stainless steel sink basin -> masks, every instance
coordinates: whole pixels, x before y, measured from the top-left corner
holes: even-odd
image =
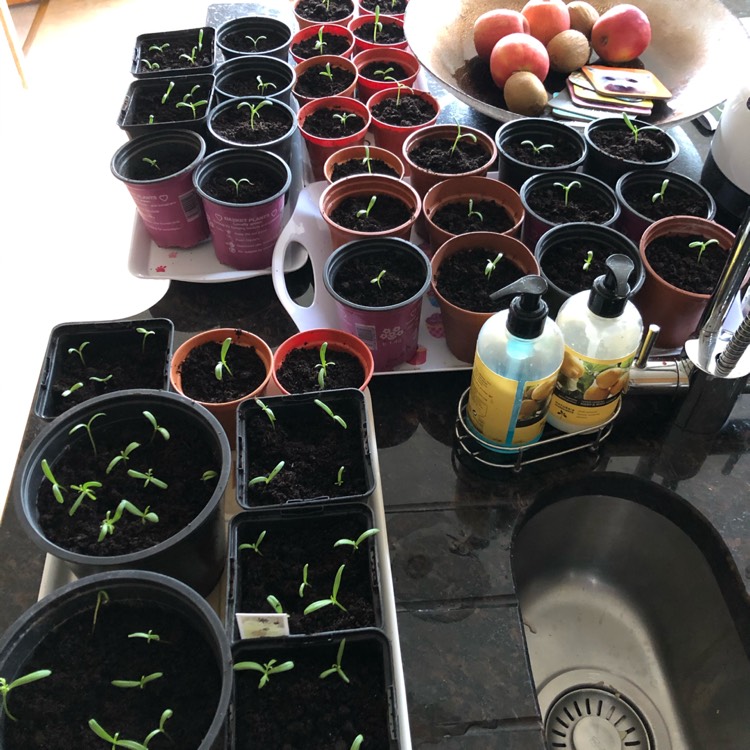
[[[687,519],[698,529],[703,520],[691,517],[678,497],[647,481],[603,479],[572,495],[565,492],[531,516],[517,532],[513,547],[513,567],[531,665],[550,750],[748,750],[750,746],[750,663],[747,632],[740,636],[736,622],[736,602],[745,594],[735,572],[726,562],[718,580],[704,553],[714,561],[722,555],[721,542],[702,544],[703,550],[669,516]],[[733,598],[734,618],[723,594],[734,587],[739,596]]]

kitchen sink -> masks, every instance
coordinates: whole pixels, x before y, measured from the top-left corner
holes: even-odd
[[[706,522],[675,494],[645,480],[602,474],[582,488],[566,488],[536,504],[515,535],[512,551],[513,569],[531,667],[549,750],[747,750],[750,744],[750,637],[744,589],[726,551]]]

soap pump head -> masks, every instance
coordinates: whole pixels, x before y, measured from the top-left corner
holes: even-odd
[[[519,338],[528,339],[534,339],[541,335],[548,312],[548,307],[546,303],[541,297],[547,290],[547,282],[539,275],[528,275],[489,295],[494,300],[513,295],[518,294],[512,301],[509,309],[506,327],[511,334]]]
[[[607,269],[606,274],[596,278],[594,282],[589,296],[588,307],[591,312],[601,317],[608,318],[616,318],[622,314],[631,292],[628,282],[629,277],[634,268],[634,264],[631,258],[623,254],[614,254],[609,256],[605,262]]]

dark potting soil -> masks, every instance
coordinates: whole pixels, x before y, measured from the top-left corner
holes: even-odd
[[[529,144],[527,139],[521,139],[504,144],[503,149],[516,160],[526,164],[544,167],[561,167],[575,162],[581,157],[581,152],[575,145],[566,139],[545,137],[542,143]],[[544,145],[552,145],[552,148],[538,148]],[[540,150],[535,152],[534,145]]]
[[[133,330],[124,334],[111,332],[106,335],[84,336],[90,342],[82,349],[83,340],[77,340],[59,348],[60,366],[54,374],[50,387],[50,409],[52,417],[61,414],[73,406],[96,396],[115,391],[136,388],[161,389],[165,387],[165,378],[167,335],[165,331],[156,331],[144,340],[143,335]],[[79,382],[84,385],[64,397],[63,393]],[[80,349],[84,360],[75,352],[67,352],[68,348]]]
[[[404,127],[409,127],[424,124],[433,119],[437,114],[435,109],[431,103],[420,97],[412,94],[402,94],[398,103],[396,97],[387,98],[372,107],[372,114],[377,120],[389,124]]]
[[[348,750],[358,733],[364,736],[363,750],[388,750],[391,746],[388,727],[388,703],[385,686],[383,652],[377,641],[368,639],[356,640],[350,638],[346,640],[341,667],[349,679],[348,684],[335,673],[322,680],[319,676],[336,662],[339,642],[307,646],[284,645],[273,651],[254,651],[251,646],[243,647],[240,653],[241,660],[265,663],[274,658],[280,663],[290,660],[295,664],[293,670],[273,675],[263,689],[258,689],[260,673],[251,670],[236,672],[236,733],[234,746],[239,750],[253,750],[257,748],[314,748],[318,750]]]
[[[197,155],[195,149],[185,148],[173,144],[162,146],[155,146],[148,158],[153,160],[155,164],[141,160],[127,160],[122,169],[123,174],[127,179],[143,181],[156,180],[179,172],[193,162]]]
[[[288,392],[293,394],[320,390],[318,379],[320,368],[315,366],[320,364],[320,347],[294,349],[287,354],[282,364],[276,373],[276,377]],[[329,346],[326,353],[327,366],[324,381],[324,390],[344,388],[360,388],[364,381],[365,375],[363,367],[356,356],[344,351],[337,351]]]
[[[669,158],[672,154],[668,136],[661,131],[641,130],[636,141],[628,128],[613,128],[609,129],[601,128],[590,133],[592,142],[605,152],[615,157],[643,163],[658,162]]]
[[[537,214],[551,223],[558,224],[573,222],[591,222],[601,224],[613,218],[615,207],[605,200],[601,193],[592,191],[584,185],[583,187],[571,186],[568,195],[568,201],[566,206],[564,192],[561,188],[552,186],[539,187],[530,192],[526,197],[528,205]]]
[[[365,41],[383,45],[397,44],[405,41],[405,36],[403,27],[395,23],[382,23],[382,29],[378,30],[376,38],[374,36],[375,26],[374,21],[371,23],[363,23],[355,29],[352,30],[355,36]]]
[[[595,279],[599,276],[605,274],[607,270],[605,262],[611,251],[610,247],[591,241],[561,243],[545,253],[540,264],[547,278],[562,290],[572,295],[578,292],[590,289]],[[593,256],[588,270],[584,271],[583,266],[589,251],[593,251]]]
[[[319,41],[317,35],[308,38],[300,41],[292,46],[292,51],[298,58],[307,59],[321,55],[341,55],[346,52],[350,45],[349,39],[344,34],[336,34],[329,32],[323,32],[322,37],[323,45],[322,49],[316,46]]]
[[[275,195],[284,187],[284,180],[276,175],[254,170],[249,170],[245,173],[239,173],[236,168],[228,167],[217,167],[204,182],[202,187],[205,192],[217,199],[229,203],[253,203],[262,201]],[[237,188],[231,180],[236,180],[238,184]],[[251,180],[250,184],[240,180]]]
[[[355,174],[383,174],[396,177],[399,177],[399,173],[383,160],[371,158],[369,164],[370,169],[362,160],[357,158],[335,164],[332,171],[332,181],[337,181],[345,177]]]
[[[443,174],[462,174],[480,168],[488,163],[489,155],[483,146],[465,138],[459,140],[454,151],[450,153],[455,140],[439,138],[421,143],[409,152],[410,159],[416,164],[426,170]]]
[[[233,401],[255,391],[262,383],[266,376],[266,367],[253,346],[247,346],[233,343],[229,348],[226,357],[227,369],[220,380],[215,377],[215,367],[221,360],[222,343],[216,342],[207,342],[191,350],[179,368],[182,381],[182,388],[186,396],[198,401],[213,403],[221,403]]]
[[[167,539],[190,524],[206,505],[215,487],[215,480],[201,480],[205,471],[221,469],[212,446],[204,435],[195,430],[195,422],[181,415],[153,413],[160,425],[170,431],[169,441],[154,432],[151,423],[138,411],[131,420],[108,421],[106,412],[90,424],[96,450],[95,454],[85,429],[78,430],[58,458],[48,457],[55,480],[65,488],[63,505],[56,502],[49,481],[41,483],[36,501],[40,526],[45,536],[59,547],[89,555],[112,556],[149,548]],[[158,522],[146,522],[125,511],[112,533],[99,542],[100,528],[107,512],[113,514],[122,499],[126,499],[143,512],[147,506],[158,516]],[[69,513],[80,493],[72,487],[91,481],[101,482],[102,487],[93,488],[96,500],[85,498],[71,517]],[[153,476],[167,485],[164,490],[152,482],[127,475],[132,469],[146,475],[151,471]],[[107,473],[110,463],[126,449],[132,441],[139,444],[126,461],[122,459]]]
[[[677,235],[657,238],[650,243],[646,249],[646,257],[653,270],[666,281],[674,286],[687,291],[699,294],[711,294],[716,286],[720,277],[727,259],[727,253],[719,245],[713,244],[706,247],[698,260],[699,248],[689,248],[691,242],[704,242],[707,238],[700,236]]]
[[[228,48],[245,53],[262,53],[279,48],[289,40],[289,36],[281,33],[266,29],[260,30],[254,34],[248,32],[251,30],[245,29],[233,31],[223,35],[221,40],[222,44]]]
[[[408,74],[405,68],[399,64],[391,61],[373,61],[362,67],[359,72],[361,76],[371,80],[380,81],[384,81],[385,77],[393,78],[400,81],[408,77]]]
[[[348,136],[363,130],[365,122],[362,117],[354,113],[342,112],[336,109],[325,107],[321,107],[307,116],[301,126],[307,133],[317,137],[334,139]],[[345,115],[344,120],[336,115]]]
[[[167,42],[161,42],[156,39],[150,39],[139,45],[138,52],[139,68],[138,73],[151,72],[155,75],[160,75],[171,70],[211,66],[214,61],[213,41],[210,45],[206,43],[206,34],[204,29],[204,39],[200,51],[196,49],[194,59],[192,50],[197,47],[199,41],[197,33],[176,37],[170,34],[172,38]],[[193,59],[189,60],[181,55],[186,55]]]
[[[337,274],[333,285],[336,292],[349,301],[369,307],[385,307],[407,300],[416,295],[425,283],[425,269],[416,257],[401,255],[393,256],[391,252],[382,252],[352,258],[342,264]],[[379,284],[372,282],[384,271]]]
[[[406,9],[407,0],[360,0],[360,7],[361,7],[374,13],[379,5],[381,14],[386,15],[392,15],[403,14]]]
[[[235,73],[221,84],[221,90],[235,97],[257,96],[261,95],[262,88],[259,84],[257,78],[257,73],[253,72]],[[288,81],[284,81],[279,77],[267,74],[260,77],[264,84],[268,84],[267,93],[280,91],[288,85]]]
[[[363,232],[376,232],[388,230],[403,225],[411,219],[412,214],[406,203],[399,199],[385,194],[375,194],[376,201],[370,210],[368,215],[357,216],[359,211],[367,211],[372,195],[352,196],[343,199],[336,208],[331,211],[330,217],[337,225]]]
[[[502,205],[490,200],[478,200],[473,203],[472,214],[469,215],[468,202],[458,201],[445,204],[431,215],[431,219],[440,228],[454,235],[460,235],[468,232],[485,231],[500,233],[506,232],[513,227],[515,223]],[[481,216],[476,216],[477,211]]]
[[[640,214],[656,221],[669,216],[688,215],[706,217],[708,213],[708,205],[704,199],[675,185],[668,185],[663,197],[653,201],[652,196],[660,191],[661,183],[650,188],[642,185],[638,186],[632,186],[623,191],[623,195],[630,207]]]
[[[264,144],[273,142],[285,136],[293,126],[293,121],[289,113],[281,106],[273,106],[273,100],[264,100],[272,103],[259,109],[251,126],[251,111],[249,106],[227,106],[212,119],[212,125],[215,131],[226,139],[235,143],[256,144]]]
[[[354,5],[351,0],[331,0],[327,5],[319,0],[301,0],[295,7],[295,12],[303,18],[318,23],[340,20],[353,13]]]
[[[377,626],[374,599],[379,595],[372,585],[371,570],[374,566],[373,542],[364,541],[356,552],[351,545],[334,547],[335,542],[341,539],[355,540],[371,526],[364,525],[361,517],[348,514],[343,516],[287,520],[277,524],[261,520],[240,524],[237,537],[238,545],[255,543],[262,532],[267,532],[258,547],[260,554],[251,549],[237,550],[237,599],[234,610],[241,613],[272,613],[273,609],[266,599],[270,595],[276,596],[288,615],[291,634],[312,634],[328,631]],[[313,602],[329,597],[336,572],[344,564],[338,600],[347,611],[331,605],[304,616],[304,609]],[[302,598],[299,593],[305,564],[308,564],[307,582]]]
[[[17,722],[5,720],[5,750],[49,750],[53,748],[75,748],[79,750],[99,750],[110,745],[95,735],[87,724],[92,717],[111,735],[120,732],[120,739],[142,742],[149,733],[158,728],[163,711],[170,709],[174,714],[164,724],[165,734],[158,734],[148,743],[149,750],[190,749],[199,747],[215,715],[221,688],[221,673],[211,649],[199,631],[176,609],[134,600],[115,600],[115,595],[99,607],[95,628],[92,621],[98,594],[91,592],[91,605],[49,633],[37,646],[19,674],[44,669],[53,671],[49,677],[14,690],[8,702]],[[149,682],[142,688],[113,687],[112,680],[136,680],[159,672],[163,675]],[[159,642],[128,635],[150,632],[159,636]]]
[[[205,117],[211,94],[210,88],[204,84],[196,84],[200,87],[193,92],[196,83],[189,76],[182,78],[176,77],[172,88],[164,103],[162,100],[167,92],[167,83],[163,89],[154,90],[150,84],[147,88],[136,88],[133,92],[125,124],[149,124],[153,115],[153,123],[178,122],[188,121]],[[192,102],[195,108],[188,106],[176,106]]]
[[[485,273],[488,263],[495,260],[497,252],[481,247],[475,247],[456,252],[441,263],[436,281],[437,288],[442,296],[457,307],[475,312],[496,312],[509,306],[511,298],[505,298],[495,301],[491,300],[489,295],[525,275],[516,265],[504,258],[499,261],[489,277]]]
[[[298,77],[295,86],[296,93],[302,96],[310,98],[317,98],[336,95],[348,88],[354,81],[355,75],[352,71],[342,67],[328,64],[328,66],[314,64]]]
[[[342,417],[347,425],[346,430],[311,401],[284,412],[275,410],[276,421],[272,424],[260,409],[250,411],[245,422],[245,436],[247,456],[246,476],[248,482],[259,475],[266,477],[283,460],[285,465],[270,482],[248,485],[246,490],[247,504],[252,507],[284,504],[291,500],[344,497],[365,493],[368,489],[362,449],[362,437],[359,413],[354,403],[337,403],[334,414]],[[344,467],[341,485],[337,484],[340,466]],[[324,395],[320,400],[327,403]]]

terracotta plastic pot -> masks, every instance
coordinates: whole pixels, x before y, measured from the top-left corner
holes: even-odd
[[[401,84],[412,87],[420,70],[420,63],[414,54],[408,50],[392,48],[365,50],[357,53],[353,59],[359,73],[357,97],[365,103],[376,92],[394,86],[393,81],[387,81],[382,78],[367,77],[362,74],[362,70],[372,63],[384,63],[383,69],[388,69],[388,63],[395,63],[401,66],[407,74],[405,78],[399,79]]]
[[[282,21],[273,17],[248,15],[227,20],[218,29],[216,35],[216,43],[226,59],[249,55],[262,55],[275,57],[283,61],[287,61],[293,31]],[[252,49],[247,49],[244,40],[249,37],[256,39],[264,35],[269,48],[256,51]],[[237,39],[242,40],[238,45]]]
[[[335,300],[342,328],[362,339],[372,351],[376,372],[388,371],[413,357],[417,349],[422,300],[431,280],[431,268],[429,258],[415,245],[402,239],[391,237],[356,240],[341,247],[329,256],[324,267],[323,278],[326,289]],[[342,268],[352,259],[370,256],[381,256],[391,261],[401,255],[416,257],[425,270],[425,281],[417,293],[399,303],[382,307],[368,307],[350,302],[335,291],[336,279]]]
[[[334,249],[354,240],[373,238],[398,237],[406,241],[410,238],[412,228],[421,209],[421,201],[415,190],[407,183],[393,177],[382,175],[354,175],[331,184],[322,192],[319,204],[321,215],[329,228]],[[331,212],[348,196],[371,196],[376,194],[387,195],[399,199],[409,207],[410,219],[400,226],[378,232],[363,232],[341,226],[331,219]]]
[[[294,4],[294,16],[298,24],[300,29],[304,29],[310,26],[325,23],[347,26],[353,18],[355,9],[354,2],[351,3],[351,10],[347,15],[334,19],[329,19],[322,16],[317,19],[308,18],[300,15],[297,9],[300,0],[296,0]]]
[[[224,62],[217,67],[215,77],[215,93],[217,104],[232,99],[261,95],[261,86],[257,80],[260,76],[261,82],[274,83],[276,88],[269,86],[265,89],[268,97],[272,99],[277,99],[288,105],[291,103],[292,89],[296,80],[295,69],[288,63],[275,57],[259,55],[249,55],[234,58]]]
[[[283,212],[285,196],[291,183],[291,172],[286,162],[277,155],[260,150],[227,149],[210,154],[201,164],[194,174],[194,183],[203,202],[211,232],[216,256],[220,263],[242,270],[253,270],[266,268],[270,266],[275,244],[282,230]],[[252,182],[261,171],[277,183],[279,188],[274,194],[262,201],[243,204],[223,202],[207,192],[206,186],[210,178],[217,172],[239,179],[245,177]]]
[[[347,41],[347,48],[336,54],[343,57],[351,58],[354,48],[354,38],[352,32],[344,25],[328,23],[314,24],[300,29],[297,33],[293,35],[290,48],[290,54],[295,63],[300,63],[303,59],[308,59],[295,54],[295,46],[309,39],[317,37],[320,30],[327,35],[334,35],[340,38]],[[318,54],[331,54],[325,48]]]
[[[329,65],[332,70],[337,69],[350,73],[353,77],[351,83],[344,89],[334,94],[335,96],[346,97],[353,97],[356,89],[358,77],[358,71],[352,60],[344,57],[332,55],[322,55],[304,60],[303,60],[296,65],[296,74],[297,80],[294,90],[294,96],[300,105],[328,96],[333,96],[329,94],[323,96],[313,97],[301,94],[298,88],[300,80],[305,73],[312,68]]]
[[[277,374],[284,361],[290,352],[296,349],[319,349],[324,342],[328,343],[327,351],[329,355],[328,359],[335,361],[335,352],[343,352],[355,356],[362,366],[364,373],[364,379],[358,390],[363,391],[367,388],[374,371],[374,362],[372,352],[362,340],[353,334],[333,328],[321,328],[302,331],[285,340],[274,352],[272,372],[272,378],[275,385],[283,395],[291,394],[280,381]]]
[[[365,15],[354,18],[349,22],[348,27],[352,32],[354,36],[354,43],[355,55],[359,52],[369,49],[383,49],[385,48],[408,49],[408,40],[404,39],[403,41],[390,44],[384,44],[376,41],[360,38],[357,34],[357,30],[364,25],[373,23],[374,16]],[[390,16],[383,15],[380,20],[384,28],[388,26],[395,26],[403,30],[404,26],[403,20]]]
[[[329,183],[333,182],[333,170],[337,164],[342,164],[353,159],[361,161],[365,159],[369,154],[369,159],[382,161],[395,170],[398,174],[399,179],[404,178],[404,167],[403,163],[399,157],[391,152],[385,149],[372,146],[360,145],[344,148],[329,156],[324,165],[324,174],[325,178]]]
[[[186,131],[163,131],[139,136],[122,145],[115,153],[111,161],[111,171],[127,188],[150,237],[158,246],[168,248],[192,248],[209,237],[209,229],[204,210],[194,190],[192,176],[206,152],[206,143],[198,133]],[[179,155],[184,166],[175,172],[162,176],[159,165]],[[155,160],[154,177],[141,178],[145,158]]]
[[[431,286],[439,305],[447,347],[457,359],[469,363],[473,363],[478,335],[482,326],[494,313],[475,312],[461,308],[450,302],[441,295],[437,287],[442,265],[446,259],[458,252],[468,249],[478,247],[486,248],[493,259],[499,252],[522,271],[522,275],[539,274],[539,265],[530,250],[519,240],[509,236],[488,232],[476,232],[452,237],[439,248],[431,260],[432,270]]]
[[[314,178],[321,181],[324,177],[323,165],[328,157],[340,149],[345,147],[364,143],[370,124],[370,114],[365,104],[353,98],[347,97],[326,97],[307,103],[301,107],[297,116],[300,130],[306,144]],[[361,117],[364,121],[363,127],[357,132],[345,137],[337,138],[325,138],[313,135],[305,130],[305,119],[314,112],[326,108],[331,109],[338,113],[353,113]]]
[[[247,399],[264,395],[270,379],[273,367],[273,354],[267,343],[259,337],[247,331],[233,328],[218,328],[201,332],[191,337],[178,347],[174,353],[170,363],[170,384],[175,391],[189,398],[193,398],[216,417],[226,432],[231,444],[236,440],[236,418],[238,405]],[[185,392],[182,381],[182,365],[191,352],[199,347],[208,343],[221,343],[228,338],[232,340],[231,346],[252,347],[263,363],[266,373],[262,382],[253,390],[242,397],[231,401],[222,402],[200,401],[195,396]]]
[[[458,176],[443,181],[430,188],[424,198],[423,211],[430,246],[433,252],[454,235],[436,225],[433,220],[434,214],[447,204],[461,202],[468,204],[468,200],[487,200],[495,202],[504,208],[513,222],[513,227],[502,233],[513,237],[518,234],[524,219],[524,209],[519,195],[513,188],[492,178],[477,176]]]
[[[645,327],[651,324],[660,325],[660,331],[656,346],[670,349],[681,347],[696,330],[710,298],[708,294],[692,293],[674,286],[655,273],[647,258],[646,249],[657,238],[676,235],[697,236],[707,239],[717,239],[721,247],[727,252],[732,246],[735,237],[729,230],[710,220],[686,216],[676,216],[662,219],[648,226],[643,233],[639,245],[640,256],[645,272],[645,281],[633,301],[641,314]]]

